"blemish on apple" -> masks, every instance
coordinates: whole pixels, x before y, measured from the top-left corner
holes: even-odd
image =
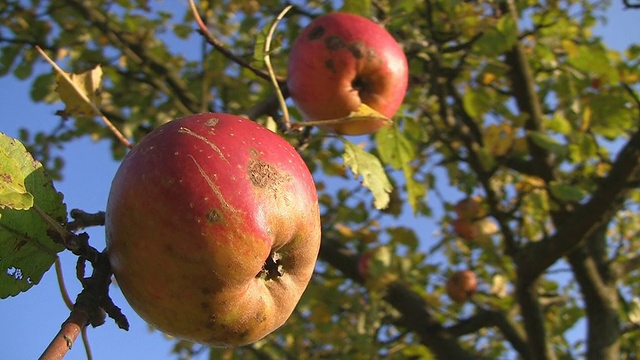
[[[214,117],[212,117],[206,121],[204,125],[208,127],[214,127],[218,124],[219,120],[218,118]]]
[[[221,217],[221,216],[218,211],[217,211],[214,207],[207,212],[205,216],[206,220],[210,223],[215,223],[220,221]]]
[[[341,49],[345,47],[345,43],[343,39],[337,36],[328,36],[324,41],[326,48],[331,51],[336,51]]]
[[[364,57],[365,51],[365,44],[359,41],[355,41],[353,42],[352,42],[347,45],[347,49],[349,50],[356,59],[361,59]]]
[[[308,36],[308,40],[315,40],[320,38],[324,35],[325,31],[325,28],[322,26],[317,26],[310,31]]]
[[[335,67],[334,63],[332,59],[327,59],[324,64],[326,65],[324,66],[332,72],[335,72]]]

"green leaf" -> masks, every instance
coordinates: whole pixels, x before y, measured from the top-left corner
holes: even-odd
[[[469,87],[463,96],[463,104],[464,108],[469,115],[476,120],[480,120],[480,117],[484,115],[488,111],[491,109],[491,98],[484,89],[474,89]]]
[[[391,240],[394,242],[405,245],[411,249],[415,251],[419,244],[419,240],[417,236],[414,231],[410,228],[406,227],[387,227],[387,233],[391,236]]]
[[[16,147],[10,144],[17,141],[3,136],[0,139],[0,209],[9,208],[19,210],[25,210],[33,207],[33,196],[27,191],[24,183],[24,179],[21,173],[21,167],[19,161],[20,157],[15,154]]]
[[[489,28],[475,44],[477,47],[478,51],[487,56],[498,56],[511,48],[516,43],[518,31],[514,19],[510,16],[503,16],[497,22],[494,28]]]
[[[50,179],[45,173],[41,164],[33,159],[22,144],[18,141],[0,133],[0,150],[3,164],[0,168],[0,177],[7,178],[8,174],[11,178],[10,184],[16,184],[19,191],[24,187],[25,193],[32,196],[33,207],[27,205],[28,201],[22,203],[20,208],[5,206],[0,208],[0,298],[17,295],[21,292],[26,291],[39,282],[44,274],[51,266],[55,260],[58,252],[64,250],[63,246],[54,242],[47,234],[49,227],[46,221],[33,209],[36,207],[57,222],[62,223],[66,221],[66,207],[61,194],[56,191]],[[11,162],[4,161],[7,155],[11,158]]]
[[[553,181],[549,184],[552,195],[557,199],[563,202],[578,202],[582,200],[586,194],[584,190],[576,186],[562,183]]]
[[[585,108],[588,108],[590,113],[590,120],[593,130],[597,133],[611,139],[618,137],[633,127],[634,121],[634,115],[633,110],[629,109],[627,104],[628,100],[625,96],[619,95],[614,95],[605,94],[592,97],[589,101]]]
[[[371,13],[371,0],[345,0],[341,9],[342,12],[347,12],[352,13],[366,17],[369,17]]]
[[[531,139],[535,144],[548,151],[554,154],[559,156],[563,156],[567,153],[567,149],[564,145],[554,138],[546,133],[540,132],[530,131],[529,135]]]
[[[409,139],[395,126],[381,128],[376,134],[375,138],[378,152],[383,163],[391,165],[395,169],[402,169],[406,182],[408,200],[414,212],[418,213],[419,201],[426,193],[426,185],[415,181],[414,177],[415,173],[415,168],[410,164],[415,158],[415,147]]]
[[[372,191],[374,198],[374,206],[378,209],[382,209],[386,208],[389,202],[390,198],[389,194],[393,188],[378,158],[347,140],[342,138],[345,150],[343,156],[344,164],[349,167],[356,177],[361,174],[363,181],[363,185]]]

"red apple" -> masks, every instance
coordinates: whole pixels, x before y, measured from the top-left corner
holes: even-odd
[[[306,119],[314,121],[336,119],[346,117],[363,103],[389,118],[393,117],[404,99],[408,81],[408,67],[406,57],[402,49],[392,36],[379,24],[360,16],[347,13],[333,13],[316,18],[306,27],[293,43],[289,57],[287,85],[294,103]],[[341,134],[352,135],[371,133],[383,126],[385,122],[377,117],[344,123],[325,126]]]
[[[456,303],[462,303],[468,301],[471,296],[476,292],[477,284],[477,279],[475,273],[469,269],[456,272],[449,277],[446,284],[446,290],[449,297]]]
[[[359,257],[357,267],[359,275],[364,279],[367,279],[370,275],[370,270],[372,257],[374,253],[374,251],[368,251],[364,253]]]
[[[296,150],[279,136],[260,125],[238,116],[211,113],[192,115],[174,120],[158,128],[142,140],[124,159],[113,181],[108,201],[106,216],[107,251],[118,284],[133,309],[144,319],[158,329],[176,337],[213,346],[239,346],[257,341],[281,326],[293,311],[312,275],[320,246],[320,220],[316,188],[308,169]]]
[[[457,202],[454,209],[459,218],[467,220],[474,219],[480,216],[481,212],[482,212],[482,208],[480,204],[480,198],[466,198],[461,200]]]
[[[466,240],[472,240],[476,239],[480,235],[478,227],[476,223],[472,221],[467,219],[458,218],[453,221],[452,225],[454,232],[461,237]]]

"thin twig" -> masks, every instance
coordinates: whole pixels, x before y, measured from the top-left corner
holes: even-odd
[[[55,264],[55,270],[60,292],[64,302],[68,309],[71,310],[73,309],[73,302],[70,297],[66,288],[62,271],[61,262],[59,257],[56,257]]]
[[[291,126],[287,105],[271,63],[270,59],[271,41],[276,28],[279,23],[288,11],[294,6],[289,5],[280,12],[271,26],[265,40],[264,49],[264,57],[265,65],[268,71],[270,79],[276,91],[276,93],[283,115],[283,123],[284,131],[288,131]]]
[[[239,65],[249,70],[259,77],[266,80],[270,80],[270,76],[269,73],[259,69],[250,64],[250,63],[239,57],[227,49],[222,42],[221,42],[209,32],[207,27],[199,14],[194,0],[189,0],[191,10],[198,25],[200,34],[207,40],[207,42],[211,45],[225,57]],[[277,80],[281,83],[285,82],[282,78]]]

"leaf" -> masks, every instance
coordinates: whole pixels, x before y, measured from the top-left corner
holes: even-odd
[[[503,16],[498,21],[494,27],[488,29],[475,44],[479,52],[487,56],[497,56],[508,50],[516,43],[518,31],[515,20],[510,16]]]
[[[419,200],[426,195],[426,185],[415,181],[414,177],[415,173],[415,168],[409,164],[415,159],[415,147],[407,137],[395,126],[381,128],[376,134],[375,138],[378,152],[383,162],[390,165],[395,169],[402,169],[406,180],[407,194],[409,203],[415,213],[417,213],[419,205]]]
[[[369,17],[371,13],[371,0],[345,0],[342,7],[340,11],[345,12],[353,13],[365,17]]]
[[[549,184],[551,192],[555,198],[561,201],[566,202],[578,202],[582,200],[586,194],[584,190],[576,186],[557,182],[550,182]]]
[[[41,164],[33,159],[22,144],[18,141],[0,133],[0,152],[3,158],[0,168],[0,174],[8,174],[12,177],[10,184],[22,184],[26,194],[31,194],[34,207],[21,206],[23,210],[6,206],[0,208],[0,299],[16,295],[29,289],[40,281],[45,272],[50,268],[57,256],[56,254],[64,249],[61,245],[54,242],[47,234],[49,226],[35,210],[35,206],[57,222],[62,223],[66,221],[66,207],[61,194],[56,191],[50,179],[45,173]],[[11,165],[7,166],[4,158],[6,154],[13,159]],[[19,191],[22,186],[18,185]]]
[[[635,324],[639,324],[640,322],[640,298],[636,297],[634,297],[630,303],[628,305],[628,314],[629,321]]]
[[[564,145],[554,138],[546,133],[540,132],[530,131],[529,135],[531,139],[535,144],[548,151],[554,154],[559,156],[563,156],[567,153],[567,149]]]
[[[17,141],[3,135],[0,139],[0,209],[9,208],[19,210],[25,210],[33,207],[33,196],[27,191],[24,183],[24,179],[21,175],[21,167],[18,159],[25,159],[16,153],[18,149],[12,144]]]
[[[378,209],[382,209],[386,208],[389,202],[390,198],[389,194],[393,188],[378,158],[347,140],[342,138],[345,150],[343,157],[345,165],[349,167],[356,177],[362,175],[364,186],[371,190],[374,197],[374,206]]]
[[[66,106],[65,113],[71,116],[92,116],[99,115],[99,112],[95,111],[100,102],[100,90],[102,74],[102,68],[98,66],[93,69],[80,74],[68,73],[61,71],[56,74],[57,87],[56,90]]]

